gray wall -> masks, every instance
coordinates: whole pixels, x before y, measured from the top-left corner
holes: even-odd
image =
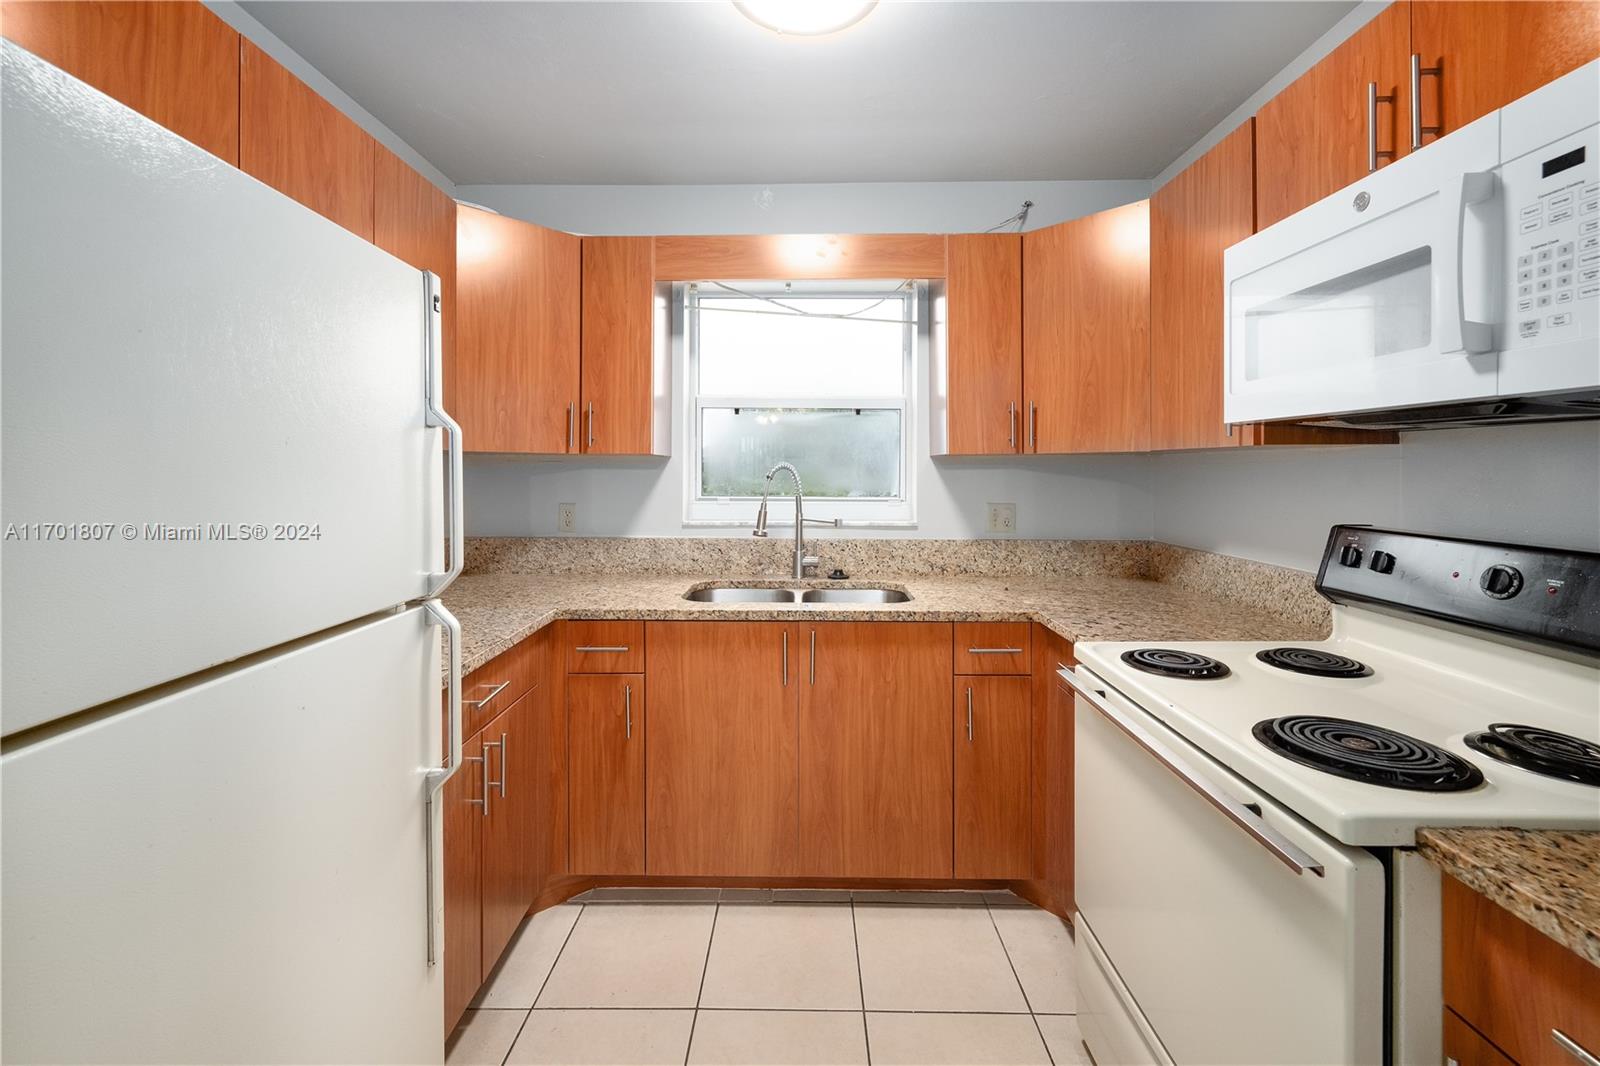
[[[967,182],[740,185],[647,185],[621,186],[483,185],[458,187],[456,196],[515,217],[571,232],[602,235],[671,234],[974,232],[990,229],[1017,211],[1025,199],[1035,202],[1026,226],[1030,230],[1148,197],[1151,183],[1137,179],[1097,181]]]

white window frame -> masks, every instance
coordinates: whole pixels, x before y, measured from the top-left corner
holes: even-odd
[[[909,285],[903,280],[868,281],[787,282],[775,281],[727,283],[743,292],[776,297],[835,297],[892,296],[903,301],[905,317],[902,351],[902,385],[899,397],[847,396],[775,399],[770,397],[700,395],[697,297],[728,295],[706,283],[685,284],[678,305],[683,324],[684,388],[682,452],[686,458],[684,478],[684,526],[689,527],[753,527],[760,496],[701,497],[701,418],[704,408],[767,407],[897,410],[901,417],[900,497],[806,497],[806,518],[839,519],[844,526],[862,528],[911,528],[916,526],[916,462],[918,374],[918,351],[925,318],[925,285]],[[768,524],[793,527],[793,484],[785,475],[774,480]]]

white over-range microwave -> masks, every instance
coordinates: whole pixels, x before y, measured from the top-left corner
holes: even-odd
[[[1377,428],[1414,428],[1600,416],[1600,65],[1597,60],[1226,249],[1224,411],[1228,423],[1277,420]]]

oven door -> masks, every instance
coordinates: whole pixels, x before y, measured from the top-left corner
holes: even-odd
[[[1225,252],[1226,283],[1224,413],[1228,423],[1307,418],[1495,396],[1498,385],[1497,329],[1503,207],[1494,171],[1499,161],[1499,116],[1496,112],[1233,246]]]
[[[1061,675],[1075,690],[1075,858],[1078,925],[1096,950],[1079,952],[1081,1028],[1097,1063],[1172,1061],[1178,1064],[1376,1064],[1384,1057],[1384,872],[1376,856],[1326,838],[1235,776],[1081,666]]]

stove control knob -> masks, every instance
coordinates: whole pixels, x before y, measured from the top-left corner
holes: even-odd
[[[1503,564],[1495,564],[1486,569],[1480,577],[1480,587],[1488,596],[1498,599],[1508,599],[1517,595],[1523,587],[1524,579],[1520,571],[1514,567]]]
[[[1382,550],[1377,550],[1372,553],[1370,564],[1370,569],[1381,574],[1389,574],[1393,572],[1395,565],[1395,558],[1393,554]]]
[[[1347,544],[1340,550],[1339,561],[1341,565],[1351,568],[1360,568],[1363,556],[1362,549],[1354,544]]]

